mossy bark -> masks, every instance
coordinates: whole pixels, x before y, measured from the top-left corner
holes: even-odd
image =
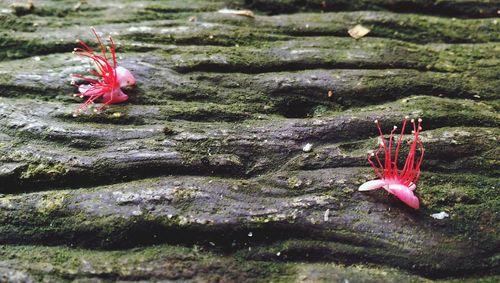
[[[499,45],[500,26],[494,17],[499,5],[493,1],[169,1],[87,1],[35,1],[34,7],[21,13],[0,3],[0,243],[0,281],[23,282],[54,281],[110,281],[173,280],[197,282],[384,281],[498,281],[500,212],[498,157],[500,68]],[[421,138],[426,150],[421,179],[416,188],[422,206],[416,212],[385,192],[358,193],[358,185],[375,177],[366,160],[367,152],[377,147],[377,131],[372,120],[379,119],[385,132],[407,116],[424,118]],[[119,64],[132,70],[138,82],[137,87],[126,91],[130,98],[125,104],[111,105],[101,112],[88,111],[72,117],[82,98],[72,97],[71,73],[84,74],[90,65],[70,53],[77,37],[96,47],[88,27],[93,26],[104,36],[111,33],[118,44]],[[358,23],[372,29],[368,35],[355,41],[346,31]],[[254,10],[254,18],[217,12],[224,7]],[[450,217],[438,221],[430,215],[445,211]]]

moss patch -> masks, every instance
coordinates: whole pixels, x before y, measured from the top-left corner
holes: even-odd
[[[53,180],[65,175],[69,170],[63,165],[58,163],[54,164],[43,163],[35,164],[33,163],[28,165],[28,168],[21,175],[20,179],[35,179],[47,181],[49,180]]]

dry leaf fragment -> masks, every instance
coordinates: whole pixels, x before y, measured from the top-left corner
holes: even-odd
[[[14,3],[10,5],[12,12],[13,13],[17,16],[21,16],[26,15],[32,13],[35,7],[32,0],[28,0],[27,3]]]
[[[332,97],[333,96],[333,92],[334,91],[330,90],[328,92],[328,97]]]
[[[241,10],[229,9],[223,8],[225,9],[218,10],[218,13],[226,14],[230,14],[242,16],[253,18],[255,18],[255,14],[250,10]]]
[[[348,30],[349,35],[355,39],[358,39],[363,37],[368,34],[371,30],[362,26],[362,25],[359,25],[359,24]]]

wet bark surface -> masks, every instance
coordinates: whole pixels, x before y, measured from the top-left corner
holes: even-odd
[[[195,282],[332,281],[337,282],[477,281],[493,282],[499,280],[499,102],[500,78],[498,2],[482,0],[460,1],[201,1],[36,1],[31,8],[21,1],[9,8],[10,2],[0,4],[0,282],[69,281],[86,282],[178,280]],[[387,133],[395,125],[400,126],[404,116],[424,118],[421,138],[426,150],[421,178],[416,191],[422,205],[419,210],[411,209],[384,191],[357,192],[359,185],[376,177],[365,158],[377,145],[377,130],[372,121],[378,119]],[[110,33],[118,45],[118,63],[134,72],[138,87],[127,91],[129,102],[109,106],[99,113],[90,110],[73,117],[83,99],[72,96],[71,74],[84,74],[92,65],[71,53],[77,37],[97,48],[89,27],[94,26],[105,39]],[[368,35],[355,41],[346,31],[359,23],[372,30]],[[222,8],[251,9],[253,17],[219,12]],[[445,211],[450,217],[437,220],[430,215]]]

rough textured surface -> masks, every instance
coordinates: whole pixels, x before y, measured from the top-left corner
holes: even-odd
[[[500,26],[496,17],[500,7],[497,1],[478,0],[456,1],[294,1],[290,0],[218,1],[35,1],[33,10],[19,2],[12,10],[6,0],[0,6],[0,281],[15,282],[63,281],[87,282],[175,280],[193,282],[359,282],[498,281],[500,268],[499,128]],[[385,130],[400,123],[405,115],[424,118],[422,140],[426,149],[422,178],[416,189],[423,206],[416,212],[382,191],[363,193],[356,191],[360,184],[375,177],[366,160],[367,152],[377,146],[377,132],[372,120],[379,119]],[[104,35],[111,34],[118,43],[119,63],[133,71],[139,86],[128,91],[130,102],[72,117],[82,99],[73,97],[70,74],[83,73],[91,66],[70,53],[77,37],[92,44],[91,25]],[[347,30],[359,23],[372,31],[358,41],[348,36]],[[252,9],[256,17],[218,13],[223,7]],[[430,215],[444,211],[450,217],[437,220]]]

